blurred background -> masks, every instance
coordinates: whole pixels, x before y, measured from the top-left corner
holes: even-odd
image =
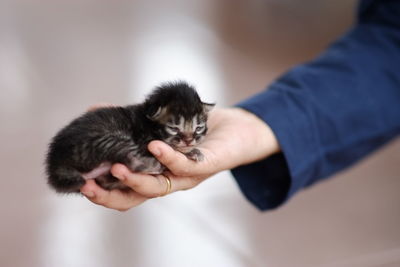
[[[48,141],[59,129],[94,103],[107,102],[121,105],[138,102],[155,86],[164,81],[184,79],[195,85],[204,100],[228,106],[263,89],[274,79],[290,67],[315,57],[332,41],[346,31],[354,20],[355,0],[301,0],[166,0],[108,1],[104,0],[56,1],[0,0],[0,163],[2,171],[0,202],[0,267],[106,267],[110,266],[169,267],[200,266],[218,267],[277,266],[400,266],[400,178],[400,141],[396,140],[355,166],[318,185],[303,191],[277,210],[261,213],[244,199],[229,172],[220,173],[192,190],[149,201],[139,207],[123,213],[96,206],[80,196],[60,196],[49,190],[45,182],[43,163]]]

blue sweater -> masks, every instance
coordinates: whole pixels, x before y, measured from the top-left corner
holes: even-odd
[[[293,68],[273,83],[264,91],[237,105],[257,115],[271,127],[276,136],[281,147],[282,153],[276,154],[261,161],[233,169],[232,173],[245,196],[257,207],[262,210],[276,208],[300,190],[349,166],[386,143],[400,133],[400,1],[392,0],[365,0],[360,3],[357,22],[347,33],[329,47],[324,53],[314,60]]]

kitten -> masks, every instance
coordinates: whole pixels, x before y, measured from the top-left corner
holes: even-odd
[[[207,116],[214,104],[203,103],[193,87],[184,82],[177,82],[164,84],[156,88],[143,103],[122,107],[109,107],[87,112],[73,121],[59,132],[50,143],[46,161],[46,170],[48,177],[48,184],[58,192],[63,193],[79,192],[87,179],[94,179],[102,187],[108,190],[117,189],[129,189],[109,172],[113,163],[121,163],[125,165],[133,172],[152,174],[159,174],[167,170],[147,149],[148,143],[153,140],[162,140],[194,161],[199,161],[203,159],[203,155],[195,146],[203,139],[207,131]]]

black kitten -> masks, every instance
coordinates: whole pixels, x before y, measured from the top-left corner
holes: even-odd
[[[59,192],[67,193],[78,192],[85,183],[85,179],[95,179],[98,184],[106,189],[128,189],[120,181],[109,173],[112,163],[121,163],[126,165],[131,171],[150,174],[159,174],[167,169],[151,155],[147,149],[148,143],[153,140],[162,140],[183,153],[196,162],[202,160],[203,156],[199,150],[193,147],[200,142],[207,132],[207,114],[214,105],[202,102],[194,88],[183,82],[163,84],[154,90],[142,104],[132,105],[124,107],[107,107],[88,112],[73,121],[59,132],[53,139],[49,147],[46,162],[46,168],[49,185]]]

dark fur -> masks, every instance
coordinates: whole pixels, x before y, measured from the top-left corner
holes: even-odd
[[[165,125],[153,118],[160,107],[165,107],[169,114],[184,116],[185,120],[201,115],[203,120],[207,121],[207,111],[204,110],[204,106],[194,88],[183,82],[165,84],[157,88],[148,97],[144,103],[122,107],[107,107],[88,112],[73,121],[59,132],[53,139],[50,144],[46,160],[46,170],[48,177],[48,184],[58,192],[66,193],[77,192],[86,183],[82,174],[90,172],[104,162],[126,164],[133,172],[145,172],[154,169],[154,172],[160,173],[166,169],[147,151],[147,144],[153,140],[165,140],[169,135],[165,130]],[[127,188],[109,173],[96,178],[97,183],[106,189],[125,189]],[[201,154],[198,149],[193,149],[187,155],[196,154]]]

